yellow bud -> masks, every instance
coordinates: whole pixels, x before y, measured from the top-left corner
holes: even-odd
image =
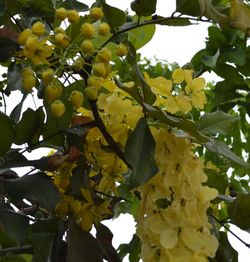
[[[59,8],[57,9],[56,10],[55,15],[57,19],[62,20],[66,19],[68,13],[66,9],[64,8]]]
[[[64,103],[60,100],[55,100],[50,106],[50,108],[51,112],[54,117],[58,118],[62,117],[65,112],[65,107]]]
[[[104,14],[103,13],[102,9],[98,7],[94,7],[90,9],[90,16],[93,20],[97,21],[96,20],[102,19]]]
[[[31,29],[27,28],[29,29],[26,29],[19,34],[18,39],[18,43],[22,45],[23,45],[25,44],[28,37],[32,35],[32,33]]]
[[[88,87],[89,86],[94,86],[98,88],[99,89],[102,85],[102,79],[100,77],[94,76],[90,76],[87,80]]]
[[[98,95],[98,91],[97,87],[93,86],[89,86],[84,89],[86,90],[84,90],[86,95],[89,100],[97,100]]]
[[[81,49],[84,54],[91,54],[94,50],[94,46],[91,40],[86,39],[86,40],[83,41],[81,45]]]
[[[50,103],[51,102],[52,102],[58,98],[59,98],[62,93],[63,89],[61,85],[56,83],[50,83],[45,89],[45,97],[46,101]]]
[[[78,23],[78,22],[80,18],[79,13],[75,10],[68,10],[67,12],[67,16],[69,23]]]
[[[31,75],[29,76],[27,76],[23,77],[23,82],[22,80],[23,85],[23,89],[27,92],[31,92],[32,88],[34,87],[36,83],[36,79],[35,76]]]
[[[112,58],[112,54],[110,50],[106,47],[103,48],[103,49],[98,52],[100,53],[98,53],[96,58],[98,62],[99,61],[104,63],[108,63]]]
[[[81,33],[84,37],[88,39],[92,39],[93,38],[95,33],[95,29],[93,25],[90,23],[83,23],[81,27]]]
[[[123,56],[126,56],[128,52],[128,49],[126,45],[122,43],[121,43],[117,46],[116,55],[121,57]]]
[[[54,78],[54,70],[50,68],[46,69],[46,70],[42,72],[42,79],[45,85],[47,86],[49,82],[51,82]]]
[[[73,71],[78,72],[82,69],[85,63],[85,61],[83,57],[79,57],[72,65],[71,67]]]
[[[68,36],[65,34],[61,33],[57,33],[55,36],[55,44],[61,47],[66,48],[69,44],[70,41]]]
[[[38,36],[40,36],[44,35],[46,31],[45,26],[42,22],[38,21],[39,22],[35,22],[32,26],[32,33]]]
[[[110,28],[108,24],[105,22],[104,22],[100,24],[98,28],[98,32],[100,35],[105,36],[110,32]]]
[[[108,70],[107,65],[101,62],[100,62],[93,64],[93,71],[94,75],[105,78],[107,76],[108,72]]]
[[[73,91],[72,91],[69,98],[71,103],[75,109],[77,109],[81,107],[84,99],[84,97],[82,93],[82,92],[75,90]]]

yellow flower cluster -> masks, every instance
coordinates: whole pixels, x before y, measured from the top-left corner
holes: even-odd
[[[211,233],[212,226],[209,222],[206,212],[211,200],[217,196],[217,190],[201,185],[208,179],[204,173],[202,161],[192,153],[192,145],[184,139],[176,137],[175,135],[162,128],[157,130],[152,127],[152,132],[156,142],[156,151],[155,156],[159,169],[159,173],[139,188],[142,197],[141,204],[137,220],[137,234],[142,238],[142,251],[141,255],[144,262],[175,262],[179,261],[192,262],[203,262],[208,261],[208,257],[214,257],[218,246],[217,239]]]
[[[186,113],[192,110],[193,106],[199,109],[203,109],[206,102],[206,97],[204,93],[205,79],[201,77],[193,78],[192,76],[193,72],[190,70],[179,68],[173,71],[172,78],[171,80],[165,78],[161,76],[153,79],[149,77],[149,75],[145,72],[145,79],[152,89],[152,91],[158,96],[154,104],[155,105],[161,107],[162,109],[174,114],[178,112]]]
[[[93,224],[97,224],[103,219],[107,218],[111,213],[109,206],[109,202],[107,200],[99,198],[95,200],[92,195],[90,190],[82,187],[80,190],[82,196],[82,200],[77,199],[72,196],[65,194],[70,184],[70,179],[72,176],[72,170],[75,168],[76,164],[66,161],[55,171],[48,174],[53,177],[54,183],[58,188],[62,195],[62,198],[56,207],[55,211],[57,215],[63,218],[71,217],[80,225],[82,229],[86,231],[90,231]]]

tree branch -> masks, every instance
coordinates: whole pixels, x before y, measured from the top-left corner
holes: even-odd
[[[114,140],[111,135],[107,132],[106,128],[99,114],[98,109],[96,103],[96,101],[90,100],[89,99],[90,106],[94,116],[96,123],[96,125],[100,130],[102,134],[112,150],[116,153],[130,169],[132,169],[131,165],[126,161],[124,153],[118,145]]]

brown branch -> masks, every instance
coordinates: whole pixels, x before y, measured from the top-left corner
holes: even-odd
[[[89,102],[94,118],[96,122],[96,125],[99,129],[107,142],[116,155],[120,157],[127,166],[131,169],[132,169],[131,165],[126,161],[124,153],[118,145],[114,140],[112,136],[108,133],[104,124],[99,114],[98,109],[96,103],[96,101],[90,100],[89,101]]]

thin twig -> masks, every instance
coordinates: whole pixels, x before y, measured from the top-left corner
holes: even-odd
[[[224,222],[222,222],[218,219],[211,213],[209,211],[209,215],[222,226],[236,238],[246,246],[246,247],[250,248],[250,243],[247,243],[238,236],[233,232],[230,230],[230,228],[225,225]]]
[[[30,245],[26,245],[22,246],[14,247],[7,248],[0,250],[0,255],[6,255],[10,253],[17,254],[32,254],[33,252],[33,247]]]

